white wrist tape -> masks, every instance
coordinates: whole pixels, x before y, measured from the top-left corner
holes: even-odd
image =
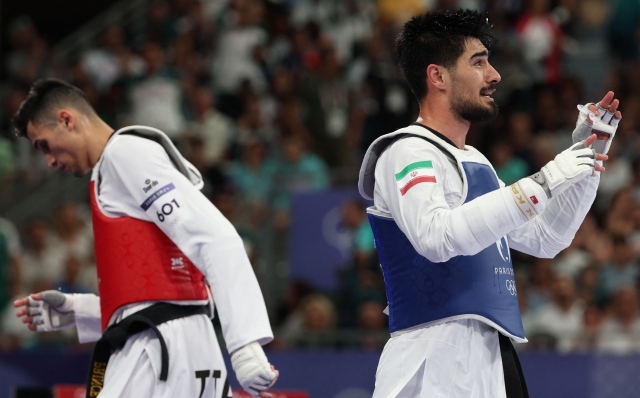
[[[597,116],[588,109],[591,104],[578,105],[579,114],[575,129],[572,134],[573,142],[575,143],[586,140],[595,130],[608,135],[608,139],[604,140],[597,140],[592,144],[592,148],[598,153],[603,154],[607,153],[614,137],[619,123],[621,119],[615,117],[615,113],[611,112],[597,104],[596,105],[600,116]],[[593,122],[589,123],[587,116]]]
[[[546,203],[548,199],[547,195],[542,187],[530,178],[525,178],[518,181],[510,186],[514,202],[520,211],[525,220],[528,221],[535,217],[543,211],[546,206]]]

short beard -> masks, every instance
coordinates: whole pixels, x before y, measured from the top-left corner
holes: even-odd
[[[453,94],[451,104],[454,114],[460,119],[465,120],[471,123],[489,122],[497,117],[499,113],[499,106],[493,101],[489,103],[490,107],[464,99],[461,95],[458,95],[459,90],[464,90],[460,87],[456,87]]]

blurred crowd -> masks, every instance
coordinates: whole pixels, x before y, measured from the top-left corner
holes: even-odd
[[[0,200],[11,200],[12,187],[37,183],[53,173],[26,140],[15,139],[8,124],[35,78],[59,77],[80,87],[100,116],[114,128],[135,124],[152,126],[164,130],[207,180],[204,193],[239,230],[265,293],[276,336],[273,348],[357,346],[378,349],[388,340],[385,291],[363,202],[346,201],[341,208],[342,222],[353,238],[349,258],[340,269],[338,290],[322,291],[309,280],[288,280],[273,290],[271,275],[286,271],[292,197],[298,193],[355,185],[363,153],[373,139],[414,122],[419,107],[398,69],[393,50],[396,33],[409,16],[433,9],[471,8],[487,13],[499,42],[490,60],[503,77],[495,96],[502,114],[490,124],[473,126],[466,141],[487,155],[506,185],[531,174],[569,146],[579,104],[598,101],[610,89],[620,98],[623,118],[612,146],[595,204],[570,247],[550,261],[512,253],[523,321],[530,343],[518,349],[571,351],[640,352],[640,263],[640,2],[620,0],[163,0],[149,2],[145,20],[131,26],[108,26],[91,48],[62,58],[27,16],[18,18],[8,26],[1,95],[0,144]],[[96,292],[91,224],[85,203],[64,202],[47,218],[37,218],[17,227],[5,219],[0,220],[0,307],[6,308],[0,322],[0,348],[9,349],[73,344],[72,333],[46,337],[30,334],[14,318],[8,299],[52,287],[70,293]]]

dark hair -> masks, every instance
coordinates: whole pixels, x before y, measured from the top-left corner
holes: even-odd
[[[22,103],[18,111],[13,116],[11,120],[16,136],[27,137],[27,123],[39,124],[45,122],[55,122],[55,111],[65,106],[69,106],[87,115],[95,115],[94,110],[86,99],[84,92],[78,88],[66,82],[56,79],[41,79],[34,82],[26,98]]]
[[[405,23],[396,40],[396,50],[399,64],[412,91],[419,101],[427,94],[426,69],[431,64],[439,65],[449,69],[455,68],[457,60],[465,52],[465,43],[468,38],[477,38],[489,51],[496,43],[496,38],[492,35],[487,18],[482,14],[475,11],[468,10],[448,11],[431,12],[414,17]]]

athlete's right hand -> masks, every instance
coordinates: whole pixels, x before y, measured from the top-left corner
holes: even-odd
[[[592,134],[586,140],[578,142],[556,156],[554,160],[546,164],[541,171],[529,177],[543,188],[548,198],[557,197],[569,187],[587,176],[593,174],[594,170],[603,172],[605,168],[595,162],[609,159],[607,155],[597,154],[591,147],[597,138],[596,134]]]
[[[48,290],[14,301],[13,306],[20,309],[16,313],[17,317],[21,318],[23,323],[28,324],[28,328],[33,331],[43,332],[44,331],[53,331],[71,328],[75,326],[75,315],[73,309],[73,295],[69,294],[65,294],[55,290]]]
[[[258,342],[253,342],[232,353],[231,358],[231,362],[237,378],[242,388],[253,396],[258,396],[262,398],[274,398],[273,394],[266,391],[275,383],[280,373],[269,363],[265,354],[261,346]]]

